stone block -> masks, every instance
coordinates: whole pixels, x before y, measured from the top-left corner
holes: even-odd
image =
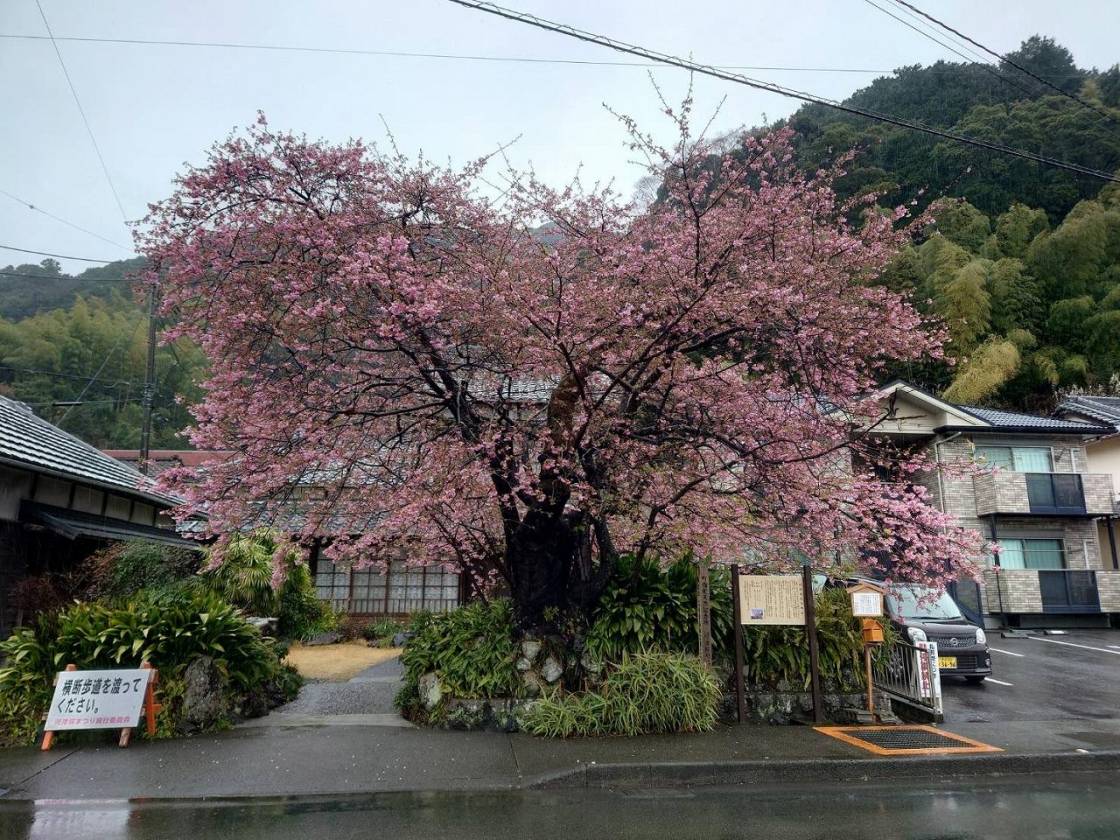
[[[438,676],[435,672],[430,672],[421,676],[418,683],[418,691],[422,705],[429,711],[438,706],[443,696],[443,688],[440,680]]]
[[[540,674],[547,683],[552,684],[559,680],[563,673],[563,666],[553,657],[549,655],[546,659],[541,669]]]

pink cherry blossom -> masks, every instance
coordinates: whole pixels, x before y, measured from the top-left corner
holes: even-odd
[[[275,131],[263,121],[213,148],[205,165],[187,169],[171,198],[153,206],[140,242],[172,326],[164,337],[189,336],[204,348],[211,366],[191,437],[197,446],[237,453],[200,477],[171,474],[169,481],[191,507],[204,506],[215,533],[280,522],[304,546],[325,537],[328,555],[366,565],[402,556],[414,564],[444,564],[469,574],[474,585],[508,588],[526,625],[538,624],[546,608],[590,605],[621,551],[669,558],[688,549],[721,562],[758,562],[779,569],[807,555],[822,571],[885,563],[894,578],[937,583],[972,571],[979,540],[934,508],[915,476],[935,466],[862,433],[852,419],[882,412],[868,397],[890,363],[939,355],[942,335],[902,297],[873,283],[906,235],[903,209],[884,211],[869,199],[840,204],[831,186],[838,169],[805,175],[793,167],[789,132],[744,138],[736,152],[719,155],[689,134],[686,107],[675,145],[661,149],[631,125],[631,141],[664,184],[662,199],[646,209],[605,188],[551,188],[525,173],[505,172],[509,187],[499,198],[483,181],[484,160],[458,170],[381,153],[357,142],[337,146]]]

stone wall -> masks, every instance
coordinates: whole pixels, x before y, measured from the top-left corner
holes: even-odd
[[[1112,476],[1108,474],[1091,473],[1082,475],[1082,483],[1087,513],[1093,514],[1111,514],[1114,509],[1114,492]]]
[[[982,581],[983,596],[987,613],[1042,613],[1042,603],[1037,570],[995,570],[990,568],[983,571]]]
[[[748,722],[757,724],[782,725],[813,720],[813,703],[811,692],[777,691],[746,687],[745,702]],[[856,711],[866,709],[867,698],[865,693],[843,693],[825,692],[822,696],[826,720],[833,723],[856,723]],[[893,715],[890,698],[880,692],[875,692],[876,712],[886,720]],[[723,717],[734,720],[736,714],[736,699],[734,693],[725,697]]]
[[[1120,571],[1110,570],[1099,570],[1096,574],[1099,598],[1102,612],[1115,612],[1120,613]]]

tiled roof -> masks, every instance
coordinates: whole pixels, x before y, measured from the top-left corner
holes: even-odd
[[[1104,429],[1098,424],[1057,419],[996,409],[959,405],[960,409],[998,428],[1017,429],[1036,429],[1040,431],[1083,432],[1087,434],[1099,433]]]
[[[234,453],[228,450],[187,450],[153,449],[149,451],[149,476],[158,476],[169,469],[183,467],[201,468],[228,460]],[[103,453],[132,467],[137,467],[140,462],[140,450],[104,449]]]
[[[1060,404],[1059,411],[1078,414],[1090,417],[1100,422],[1107,424],[1115,429],[1120,430],[1120,397],[1081,395],[1074,395],[1069,397]]]
[[[166,504],[175,501],[152,490],[148,479],[132,468],[104,454],[99,450],[37,416],[24,404],[0,395],[0,461],[21,465],[28,469],[58,476],[71,480],[118,490]]]

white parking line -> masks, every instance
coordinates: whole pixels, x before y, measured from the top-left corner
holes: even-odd
[[[1096,647],[1061,641],[1053,639],[1031,636],[1035,640],[1084,649],[1107,653],[1115,655],[1120,655],[1120,650],[1113,650],[1106,648]]]
[[[990,647],[989,650],[995,652],[1001,653],[1015,657],[1025,657],[1025,654],[1013,652],[1011,651]]]
[[[987,677],[985,681],[986,682],[994,683],[1000,685],[1009,687],[1013,687],[1012,683],[999,680],[991,677]]]

